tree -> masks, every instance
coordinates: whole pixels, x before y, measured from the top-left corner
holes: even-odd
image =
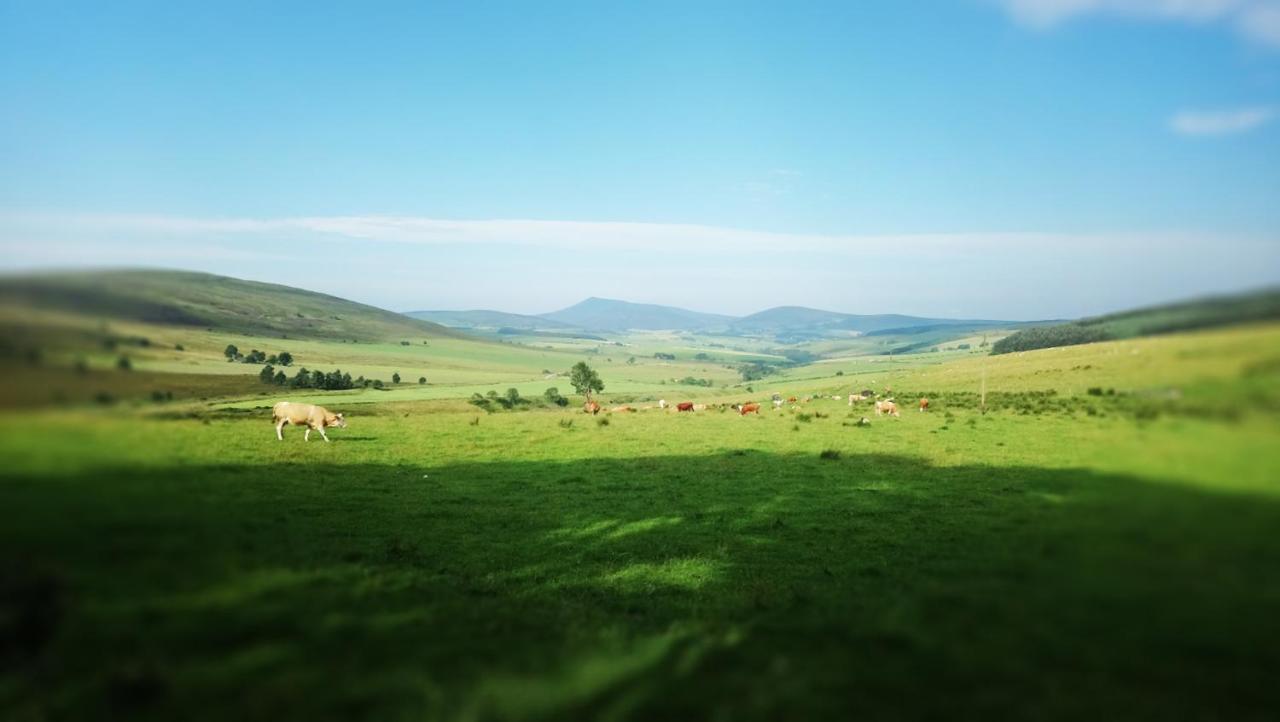
[[[590,402],[592,392],[604,391],[604,385],[596,371],[584,362],[580,361],[570,369],[570,382],[576,392],[585,396]]]
[[[272,365],[265,365],[260,372],[259,376],[261,382],[267,384],[274,383],[276,372]]]
[[[428,382],[425,376],[421,376],[418,380],[419,385],[424,385]]]
[[[283,386],[287,384],[288,380],[286,375],[284,371],[277,371],[275,375],[273,380],[275,384],[279,386]]]
[[[126,356],[120,356],[118,360],[117,365],[118,369],[125,371],[129,371],[133,368],[130,359]]]
[[[290,352],[282,351],[277,356],[277,362],[282,366],[286,367],[291,365],[293,360],[294,360]]]
[[[393,372],[392,379],[392,384],[400,384],[401,378],[398,372]]]
[[[233,344],[228,344],[224,351],[224,356],[231,362],[241,355],[237,347]]]
[[[563,398],[558,389],[558,387],[550,387],[544,391],[544,397],[549,403],[558,404],[560,399]]]
[[[507,390],[506,397],[508,407],[513,407],[525,401],[521,396],[517,388],[512,387]]]

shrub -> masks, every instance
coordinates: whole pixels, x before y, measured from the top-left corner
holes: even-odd
[[[120,356],[117,362],[117,369],[124,371],[128,371],[132,370],[132,364],[130,360],[127,356]]]
[[[421,376],[418,380],[419,385],[424,385],[428,382],[425,376]]]
[[[175,344],[174,349],[177,351],[185,351],[183,344],[178,343],[180,344]]]
[[[841,457],[841,451],[834,449],[826,449],[819,453],[819,458],[825,460],[839,460]]]
[[[602,416],[596,418],[596,422],[599,427],[604,427],[610,425],[610,420],[606,417]]]

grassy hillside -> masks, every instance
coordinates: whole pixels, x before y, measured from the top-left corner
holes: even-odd
[[[1268,289],[1251,293],[1207,298],[1105,315],[1057,325],[1026,329],[1010,335],[993,346],[992,352],[996,354],[1176,332],[1265,320],[1280,319],[1280,289]]]
[[[1280,405],[1257,391],[1280,388],[1280,325],[1267,325],[1040,351],[1013,356],[866,357],[788,370],[739,398],[867,387],[937,391],[934,410],[890,419],[828,399],[757,415],[647,411],[590,417],[569,409],[483,413],[457,401],[414,401],[395,391],[352,406],[344,394],[326,401],[351,419],[328,443],[304,442],[295,428],[277,443],[265,409],[212,409],[204,405],[35,411],[0,416],[0,625],[13,625],[0,674],[0,717],[7,719],[506,719],[1088,719],[1123,714],[1131,720],[1269,720],[1280,702],[1273,680],[1280,665],[1280,488]],[[595,359],[607,384],[636,371]],[[316,349],[359,354],[374,348],[316,341]],[[996,404],[980,412],[976,392],[984,376]]]
[[[277,338],[319,338],[367,341],[459,337],[459,333],[442,326],[332,296],[290,287],[184,271],[127,270],[0,277],[0,305],[70,312],[118,320],[206,329]]]
[[[592,297],[565,309],[540,315],[541,317],[583,329],[621,332],[629,330],[693,330],[724,326],[733,321],[732,317],[698,312],[673,307],[597,298]]]

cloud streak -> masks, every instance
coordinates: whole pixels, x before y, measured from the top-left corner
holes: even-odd
[[[1179,134],[1189,136],[1218,136],[1242,133],[1264,125],[1274,119],[1276,114],[1273,108],[1258,107],[1226,110],[1202,111],[1182,111],[1175,114],[1169,121],[1170,129]]]
[[[1098,236],[1031,232],[836,235],[761,231],[695,224],[511,219],[467,220],[388,215],[318,216],[270,219],[101,214],[0,214],[0,238],[36,234],[54,239],[87,235],[144,239],[172,238],[229,239],[304,239],[309,241],[364,242],[429,246],[520,246],[547,249],[689,253],[770,254],[803,252],[931,257],[960,253],[1014,251],[1058,247],[1095,247],[1102,249],[1121,240],[1117,235]],[[1133,242],[1143,242],[1143,235],[1124,236]]]
[[[1136,20],[1165,21],[1192,23],[1226,23],[1250,40],[1280,50],[1280,0],[996,0],[1018,23],[1040,29],[1050,28],[1078,18],[1094,15],[1118,17]]]

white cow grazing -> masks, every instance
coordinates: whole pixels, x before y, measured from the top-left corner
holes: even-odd
[[[273,406],[273,420],[277,433],[278,440],[283,441],[282,429],[286,424],[299,425],[305,425],[307,429],[304,435],[304,441],[309,441],[309,435],[312,430],[318,431],[326,442],[330,442],[324,430],[327,427],[346,428],[347,425],[342,413],[333,413],[318,405],[304,404],[282,401]]]
[[[783,401],[781,398],[776,398],[772,400],[773,407],[776,409],[780,409],[782,407]]]
[[[668,408],[669,404],[663,399],[659,399],[658,404],[659,408],[664,410]]]

